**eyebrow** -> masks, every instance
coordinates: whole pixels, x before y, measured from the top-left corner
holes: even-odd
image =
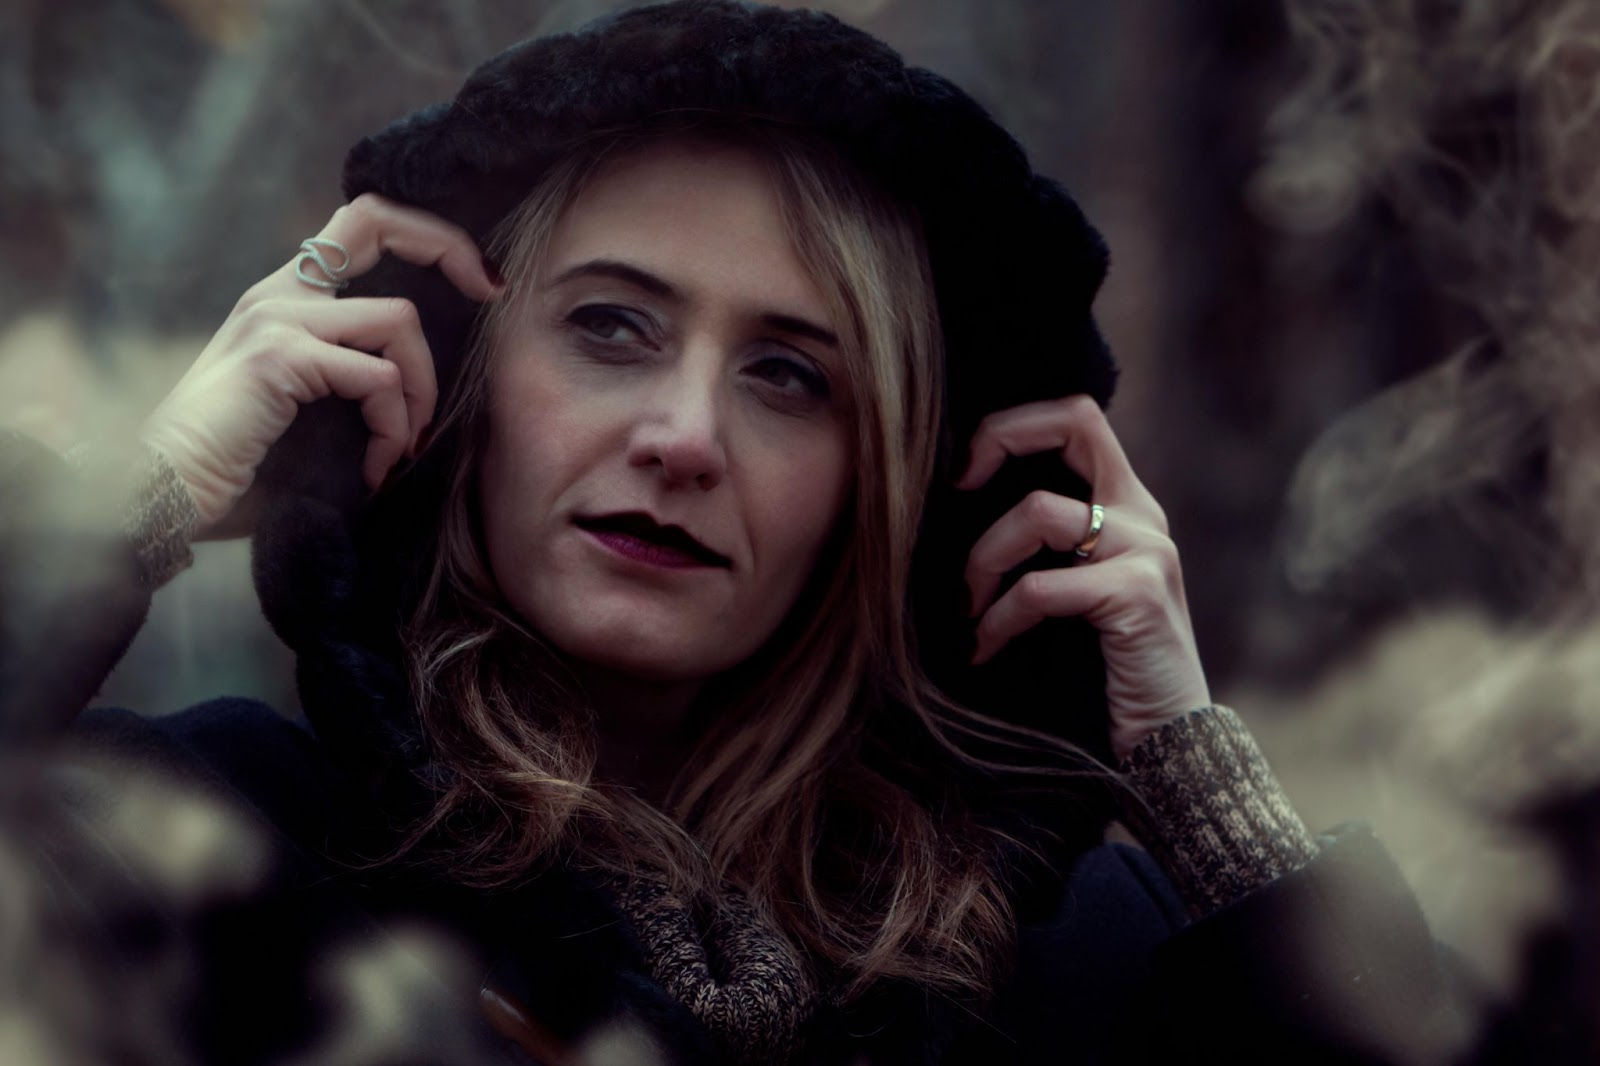
[[[607,259],[595,259],[578,264],[564,271],[551,281],[551,287],[559,286],[580,277],[607,277],[622,281],[661,298],[682,303],[685,298],[679,290],[667,281],[634,265],[619,260]],[[822,326],[801,317],[774,312],[765,312],[759,316],[762,323],[770,328],[793,335],[805,337],[829,347],[838,348],[839,342],[836,334]]]

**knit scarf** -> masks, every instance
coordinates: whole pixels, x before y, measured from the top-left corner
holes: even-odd
[[[798,1053],[800,1029],[815,1007],[816,989],[806,968],[787,941],[763,919],[743,896],[730,892],[709,915],[687,905],[661,884],[637,878],[619,889],[616,900],[632,922],[653,977],[706,1026],[730,1062],[743,1066],[789,1063]]]

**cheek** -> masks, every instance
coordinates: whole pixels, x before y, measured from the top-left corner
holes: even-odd
[[[480,471],[481,503],[485,527],[491,536],[521,509],[519,504],[538,494],[538,472],[547,469],[548,458],[542,454],[544,443],[537,434],[530,431],[535,422],[524,416],[523,411],[497,397],[490,400],[488,439]]]
[[[572,465],[572,450],[579,445],[570,405],[558,379],[539,373],[537,363],[526,358],[513,367],[498,367],[489,379],[488,438],[480,472],[481,504],[485,529],[496,563],[503,559],[509,534],[513,531],[527,532],[550,507],[564,470]]]
[[[842,432],[784,451],[757,480],[759,522],[757,547],[766,546],[774,579],[799,586],[815,560],[844,509],[854,485],[853,455]]]
[[[584,429],[594,421],[585,414],[567,382],[535,354],[516,352],[504,358],[489,377],[489,438],[483,469],[485,507],[533,499],[541,486],[560,480],[560,472],[573,462],[572,455],[583,446]],[[491,501],[491,490],[505,498]]]

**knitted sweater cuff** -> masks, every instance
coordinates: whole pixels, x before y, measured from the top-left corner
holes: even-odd
[[[176,470],[164,454],[147,445],[141,447],[131,467],[112,458],[97,442],[78,445],[64,455],[68,465],[89,481],[104,487],[126,485],[131,487],[117,514],[119,532],[133,548],[140,587],[154,591],[193,563],[192,542],[199,519],[198,508]]]
[[[193,563],[192,543],[199,516],[196,504],[171,463],[162,453],[146,445],[143,459],[138,468],[136,488],[123,515],[123,531],[134,547],[138,561],[141,581],[148,588],[155,590]]]
[[[1127,813],[1131,824],[1171,875],[1192,914],[1202,916],[1231,903],[1264,884],[1307,865],[1319,852],[1315,840],[1291,805],[1250,733],[1232,709],[1215,706],[1200,709],[1170,723],[1141,742],[1123,763],[1122,773],[1136,796]]]

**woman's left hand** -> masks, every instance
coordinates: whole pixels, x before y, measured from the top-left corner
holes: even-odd
[[[1058,449],[1067,465],[1089,482],[1094,502],[1104,509],[1101,534],[1088,556],[1072,567],[1028,572],[996,600],[1001,577],[1045,547],[1070,553],[1085,541],[1091,522],[1091,504],[1042,490],[1033,492],[999,519],[973,546],[965,576],[978,625],[975,664],[987,661],[1011,639],[1049,617],[1083,616],[1099,630],[1106,671],[1111,743],[1120,761],[1146,736],[1181,715],[1211,703],[1188,614],[1179,559],[1163,511],[1133,471],[1103,412],[1091,398],[1082,395],[1018,406],[987,416],[974,434],[970,465],[955,487],[969,490],[982,486],[1009,457]]]

